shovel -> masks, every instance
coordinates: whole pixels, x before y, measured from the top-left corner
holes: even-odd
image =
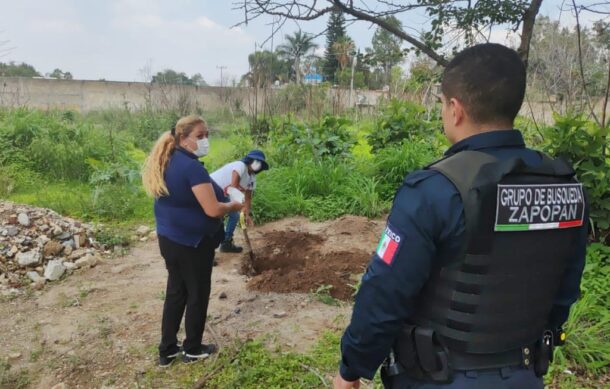
[[[255,265],[254,267],[255,262],[255,258],[250,241],[247,230],[247,226],[245,218],[245,215],[242,211],[240,214],[240,225],[243,232],[246,244],[248,251],[248,260],[246,264],[246,271],[247,275],[252,276],[256,274]]]

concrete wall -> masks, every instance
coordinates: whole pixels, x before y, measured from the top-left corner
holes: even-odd
[[[258,113],[263,111],[265,103],[264,95],[271,96],[280,90],[276,89],[257,92],[250,88],[201,87],[182,85],[166,85],[131,82],[65,80],[13,77],[0,77],[0,106],[9,107],[23,106],[41,109],[66,109],[84,112],[114,108],[126,108],[132,110],[140,110],[149,104],[157,108],[181,109],[185,112],[192,112],[196,107],[210,112],[221,108],[238,109],[252,113],[258,104]],[[350,106],[376,106],[384,93],[376,91],[353,91],[351,98],[348,90],[329,89],[327,97],[332,104],[344,108]]]
[[[179,104],[188,104],[206,109],[215,109],[220,108],[225,104],[222,99],[225,88],[172,85],[165,85],[131,82],[97,81],[64,80],[11,77],[0,77],[0,105],[10,107],[23,106],[42,109],[68,109],[83,112],[112,108],[128,108],[134,110],[142,109],[149,103],[159,107],[172,107]],[[238,98],[245,98],[246,90],[235,89],[231,93]]]

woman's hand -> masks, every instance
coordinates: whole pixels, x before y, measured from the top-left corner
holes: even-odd
[[[217,200],[212,184],[208,183],[203,183],[192,187],[193,192],[206,215],[215,218],[220,218],[230,212],[241,210],[243,206],[241,203],[237,202],[224,203]]]
[[[236,201],[232,201],[228,204],[230,211],[230,212],[234,212],[241,211],[244,205],[243,204],[243,203]]]
[[[248,227],[252,227],[254,226],[254,222],[252,218],[249,213],[249,212],[244,211],[245,213],[245,220],[246,224]]]

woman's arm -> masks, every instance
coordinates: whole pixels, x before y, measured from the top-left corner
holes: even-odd
[[[241,209],[243,205],[237,202],[224,203],[218,202],[211,183],[202,183],[192,187],[192,190],[199,203],[207,216],[217,218],[219,218],[230,212],[242,210]]]
[[[242,191],[245,189],[241,188],[240,183],[241,178],[239,174],[236,170],[233,170],[232,173],[232,178],[230,186],[234,187]]]

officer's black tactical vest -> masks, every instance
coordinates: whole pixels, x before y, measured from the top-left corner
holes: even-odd
[[[428,167],[442,173],[456,186],[463,200],[465,223],[465,244],[461,253],[457,253],[453,262],[432,270],[430,278],[422,290],[413,320],[413,324],[434,329],[447,349],[463,353],[498,353],[532,344],[540,337],[544,329],[567,262],[573,259],[581,225],[586,222],[584,215],[585,202],[582,187],[575,179],[573,169],[561,160],[553,160],[545,156],[541,165],[535,168],[529,167],[519,158],[501,161],[485,153],[465,150]]]

